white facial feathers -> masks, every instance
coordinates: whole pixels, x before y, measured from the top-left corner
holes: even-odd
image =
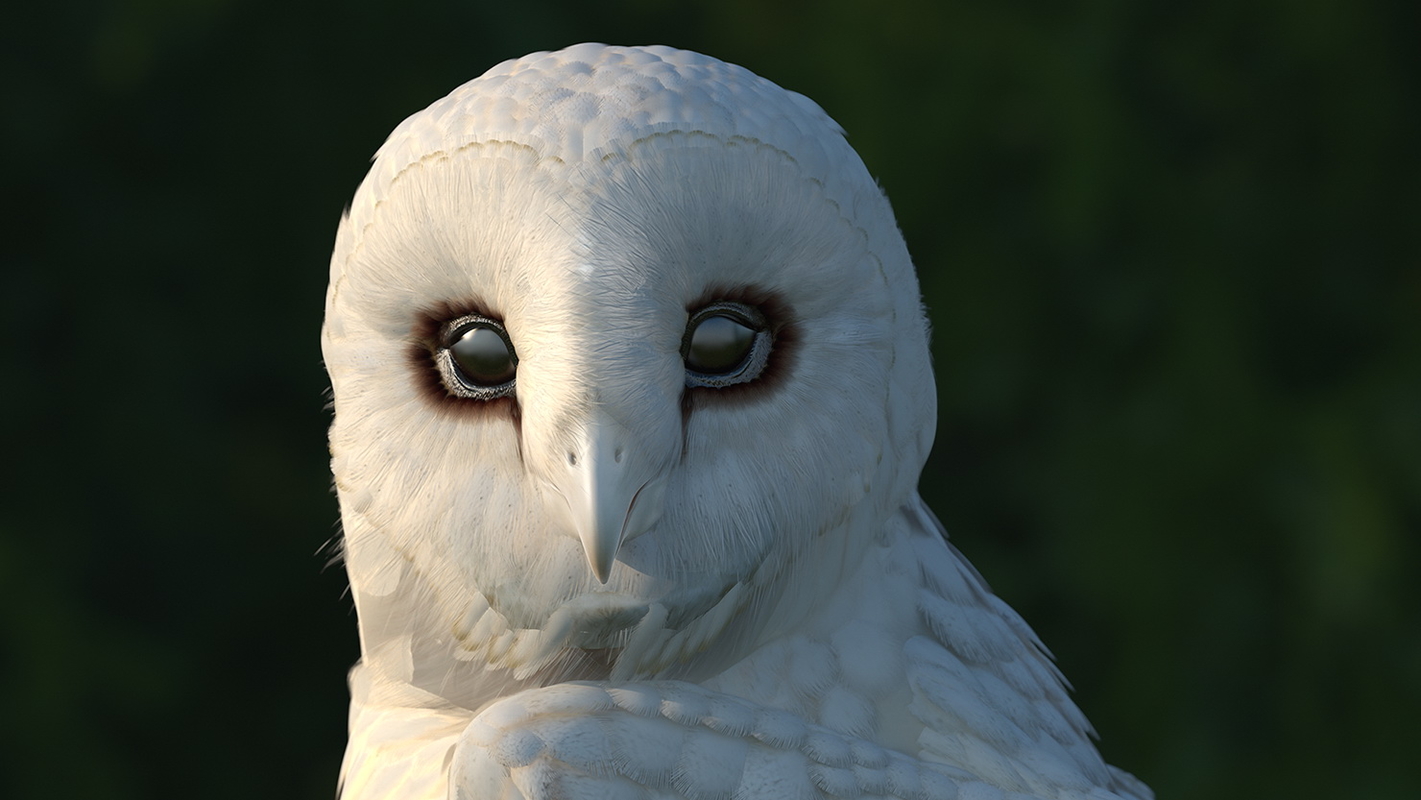
[[[731,65],[685,51],[581,46],[504,63],[404,122],[385,144],[354,202],[333,261],[325,345],[338,405],[332,440],[343,497],[350,548],[376,536],[415,566],[417,583],[443,583],[442,596],[484,593],[514,629],[540,627],[560,604],[601,585],[647,599],[695,574],[721,587],[743,580],[773,551],[804,547],[788,531],[829,527],[869,491],[891,506],[910,492],[930,440],[934,411],[915,276],[885,201],[835,124],[812,102]],[[687,415],[682,345],[689,307],[745,294],[776,307],[780,332],[765,379],[733,403],[709,396]],[[418,376],[424,337],[447,317],[472,310],[498,317],[518,354],[516,396],[498,423],[476,419],[480,410],[431,400],[430,375]],[[580,549],[587,570],[553,579],[547,569],[567,570]],[[824,474],[829,462],[847,465],[845,475]]]
[[[352,733],[345,768],[346,797],[623,796],[806,796],[1117,796],[1087,790],[1134,785],[1106,770],[1030,631],[974,578],[913,490],[934,435],[935,396],[916,276],[887,202],[835,123],[812,102],[732,65],[680,50],[583,45],[503,63],[402,123],[383,147],[341,226],[332,260],[323,346],[336,400],[331,448],[364,658],[353,674]]]

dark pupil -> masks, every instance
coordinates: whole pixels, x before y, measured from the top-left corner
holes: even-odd
[[[515,372],[515,363],[507,343],[494,329],[478,326],[468,330],[449,348],[454,360],[463,376],[475,385],[488,386],[501,385],[513,379]]]
[[[686,357],[687,365],[698,372],[710,374],[731,372],[742,363],[754,343],[755,331],[728,317],[716,315],[706,318],[700,322],[692,333]]]

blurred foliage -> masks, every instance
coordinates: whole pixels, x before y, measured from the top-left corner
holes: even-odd
[[[344,742],[344,673],[358,653],[343,576],[318,550],[337,528],[324,453],[324,379],[317,342],[328,254],[337,217],[385,133],[404,117],[500,60],[581,40],[672,43],[732,60],[816,99],[840,121],[893,200],[932,308],[941,410],[938,443],[921,487],[962,548],[1055,649],[1112,761],[1141,775],[1165,798],[1410,797],[1414,789],[1412,721],[1421,713],[1421,591],[1414,577],[1421,529],[1421,195],[1418,190],[1421,7],[1403,2],[1030,2],[655,0],[410,4],[210,0],[20,3],[0,31],[5,147],[5,502],[0,505],[0,748],[3,797],[172,798],[330,797]]]

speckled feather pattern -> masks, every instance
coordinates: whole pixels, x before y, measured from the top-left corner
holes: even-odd
[[[403,122],[380,150],[337,233],[322,341],[336,401],[331,448],[363,655],[352,675],[351,735],[341,779],[344,800],[846,799],[1153,798],[1145,785],[1104,763],[1044,646],[955,549],[915,491],[936,416],[926,325],[912,264],[887,202],[836,124],[815,103],[736,66],[684,50],[586,45],[505,62]],[[497,317],[519,354],[514,414],[428,395],[422,318],[463,308]],[[772,297],[781,332],[769,355],[779,372],[731,392],[687,388],[680,349],[690,310],[708,298]],[[593,577],[569,481],[587,475],[629,486],[623,502],[656,506],[652,522],[621,538],[605,580]],[[615,461],[589,468],[590,442],[615,442]]]
[[[629,145],[654,134],[703,132],[723,138],[739,137],[792,153],[814,174],[833,184],[840,182],[829,165],[853,156],[837,124],[810,98],[783,89],[741,67],[689,51],[662,46],[626,48],[583,43],[557,52],[538,53],[501,63],[398,125],[379,151],[372,170],[350,213],[357,231],[400,173],[421,160],[448,156],[474,143],[509,142],[527,148],[539,158],[574,163],[617,157]],[[851,205],[856,186],[847,181],[828,190],[829,197]],[[826,138],[827,130],[841,135]]]

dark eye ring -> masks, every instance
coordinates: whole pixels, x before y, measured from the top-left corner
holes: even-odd
[[[445,388],[455,396],[484,400],[491,400],[512,395],[515,389],[518,358],[508,333],[501,322],[479,314],[470,314],[444,325],[436,360]]]
[[[691,314],[683,337],[681,351],[686,367],[686,386],[717,388],[753,381],[762,373],[768,360],[772,339],[764,316],[756,307],[737,302],[719,301],[707,305]]]

